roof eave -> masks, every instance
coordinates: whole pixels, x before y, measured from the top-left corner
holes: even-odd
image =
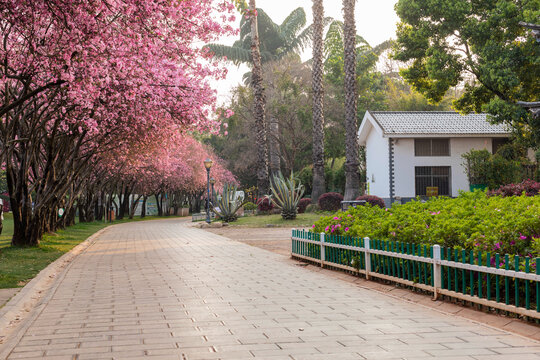
[[[437,133],[422,134],[418,133],[417,134],[413,133],[402,134],[394,133],[383,133],[383,137],[388,138],[432,138],[436,137],[443,138],[458,138],[465,137],[469,138],[486,137],[508,137],[512,134],[508,132],[509,133],[469,133],[459,134]]]

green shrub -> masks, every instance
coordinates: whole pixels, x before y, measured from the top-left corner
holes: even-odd
[[[244,204],[244,209],[247,210],[251,210],[249,211],[255,210],[257,209],[257,205],[252,202],[248,202]]]
[[[503,185],[520,182],[522,177],[522,166],[530,162],[522,156],[523,152],[519,146],[511,144],[507,144],[500,148],[494,156],[488,150],[472,150],[462,155],[464,161],[463,165],[466,169],[467,176],[470,184],[475,185],[481,184],[486,185],[491,189],[496,189]]]
[[[320,211],[320,206],[319,208],[318,204],[308,204],[305,210],[306,213],[314,213],[318,211]]]
[[[393,240],[407,243],[438,244],[446,247],[505,254],[517,254],[521,256],[540,256],[540,196],[512,196],[506,197],[494,196],[488,197],[485,192],[477,191],[473,193],[462,193],[457,199],[441,198],[433,198],[426,202],[415,201],[385,209],[369,205],[352,208],[345,212],[338,212],[332,216],[324,217],[314,224],[313,231],[339,235],[345,235],[357,237],[368,237],[380,240]]]

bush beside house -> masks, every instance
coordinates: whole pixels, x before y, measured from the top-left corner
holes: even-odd
[[[314,224],[313,231],[331,234],[358,237],[368,237],[379,240],[390,240],[408,243],[437,244],[447,247],[504,254],[514,254],[533,257],[540,256],[540,196],[511,196],[507,197],[495,196],[487,196],[485,192],[477,191],[472,193],[462,193],[457,199],[433,198],[426,202],[414,201],[387,209],[369,205],[352,208],[345,212],[338,212],[334,215],[322,218]]]

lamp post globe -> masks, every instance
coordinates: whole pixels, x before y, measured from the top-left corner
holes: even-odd
[[[206,211],[206,223],[209,224],[211,223],[210,214],[210,170],[212,166],[213,163],[211,159],[208,158],[204,160],[204,165],[206,169],[207,173],[207,190]]]

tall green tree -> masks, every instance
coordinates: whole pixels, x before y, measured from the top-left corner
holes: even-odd
[[[323,37],[324,21],[324,9],[322,0],[313,0],[313,25],[314,29],[313,44],[312,86],[313,98],[313,128],[312,132],[313,136],[313,177],[311,197],[313,203],[317,203],[320,196],[325,192],[324,153],[324,87],[323,83],[324,71],[323,61],[324,57],[323,51],[324,47]]]
[[[268,133],[269,137],[276,136],[280,159],[280,171],[287,176],[290,172],[298,173],[306,165],[311,164],[312,126],[311,67],[303,63],[298,55],[293,54],[278,61],[268,63],[265,67],[263,83],[267,99],[266,112],[266,118],[274,118],[277,123],[278,134]],[[228,124],[228,136],[212,136],[205,140],[225,159],[229,160],[228,167],[245,187],[256,185],[256,175],[253,170],[257,167],[257,156],[254,146],[256,142],[256,129],[253,121],[254,101],[254,89],[250,86],[238,85],[232,92],[231,102],[226,106],[234,111],[234,115],[226,120]]]
[[[401,20],[398,26],[394,58],[412,64],[400,73],[406,82],[432,102],[439,102],[450,88],[464,83],[463,95],[453,103],[456,109],[465,113],[486,111],[491,114],[494,122],[511,124],[517,134],[531,146],[536,147],[540,146],[540,120],[516,104],[517,101],[537,101],[540,93],[540,49],[535,40],[519,22],[538,22],[540,18],[540,0],[440,0],[436,1],[414,0],[398,0],[396,11]]]
[[[356,0],[343,0],[344,25],[343,30],[344,45],[345,103],[345,154],[346,158],[345,169],[345,176],[346,180],[344,200],[354,200],[359,194],[360,181],[359,166],[359,152],[357,136],[357,120],[356,61],[356,35],[355,17],[354,13]]]

